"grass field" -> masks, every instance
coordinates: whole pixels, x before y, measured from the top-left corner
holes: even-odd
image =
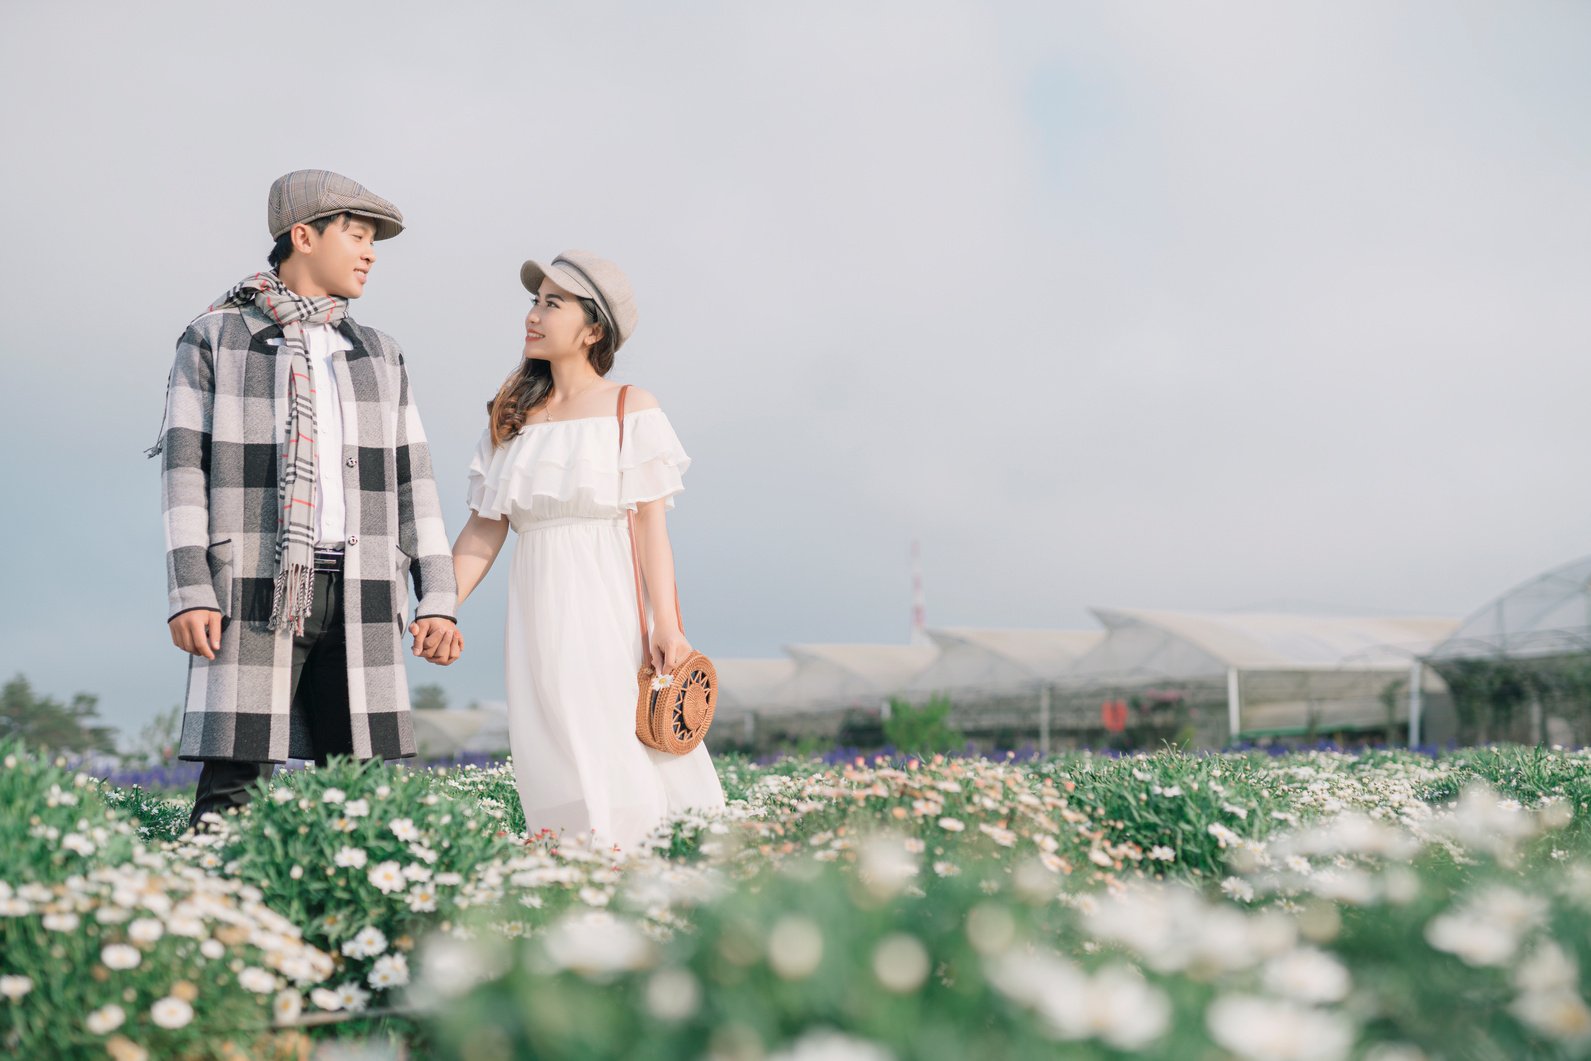
[[[1591,952],[1591,754],[1503,746],[1432,757],[1404,752],[1105,757],[1080,754],[1027,762],[980,759],[718,760],[730,809],[670,821],[641,852],[597,851],[577,837],[527,836],[507,766],[422,770],[366,763],[280,773],[247,810],[210,835],[184,837],[187,803],[143,788],[111,786],[14,746],[0,751],[0,1042],[13,1056],[152,1058],[358,1056],[469,1058],[986,1058],[1067,1057],[1372,1059],[1581,1057],[1591,1049],[1586,973]]]

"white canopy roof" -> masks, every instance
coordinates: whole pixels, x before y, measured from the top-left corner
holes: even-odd
[[[1413,657],[1427,653],[1457,627],[1457,620],[1431,617],[1361,617],[1315,616],[1274,613],[1205,613],[1096,608],[1092,611],[1108,630],[1103,641],[1079,660],[1070,675],[1082,678],[1190,678],[1223,676],[1233,667],[1241,671],[1330,669],[1395,670],[1408,667]]]
[[[1068,672],[1078,659],[1105,638],[1102,631],[992,628],[940,628],[927,631],[939,655],[910,682],[909,691],[916,693],[950,692],[960,690],[998,691],[1002,689],[1025,690],[1042,681],[1056,679]]]
[[[1549,570],[1505,592],[1465,619],[1452,636],[1434,649],[1428,657],[1437,662],[1449,659],[1507,656],[1516,657],[1556,655],[1591,651],[1591,555]]]
[[[714,660],[719,679],[719,693],[715,709],[716,714],[733,715],[762,709],[783,701],[787,686],[796,669],[795,661],[788,658],[759,659],[753,658],[735,659]]]
[[[785,646],[794,664],[794,672],[786,685],[782,703],[791,710],[845,704],[869,704],[903,692],[914,677],[933,661],[938,650],[931,645],[845,644],[802,644]]]

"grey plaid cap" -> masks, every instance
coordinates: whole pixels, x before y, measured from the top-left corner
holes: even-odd
[[[370,219],[376,226],[375,239],[380,240],[396,236],[404,229],[402,213],[394,204],[375,195],[353,180],[331,171],[307,169],[289,172],[272,183],[268,199],[268,222],[272,238],[277,239],[294,225],[345,212]]]

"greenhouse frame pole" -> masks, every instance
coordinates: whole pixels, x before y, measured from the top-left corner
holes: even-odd
[[[1415,748],[1421,743],[1423,715],[1423,663],[1418,658],[1411,663],[1409,681],[1409,729],[1408,744],[1410,748]]]
[[[1039,708],[1040,724],[1040,735],[1039,748],[1041,756],[1047,758],[1050,753],[1051,703],[1051,693],[1049,684],[1045,681],[1040,688]]]
[[[1239,673],[1237,667],[1229,667],[1227,678],[1228,691],[1227,700],[1229,731],[1228,743],[1235,743],[1241,727],[1240,722],[1241,710],[1239,680]]]

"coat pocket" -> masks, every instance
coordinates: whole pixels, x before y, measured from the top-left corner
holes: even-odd
[[[393,590],[397,624],[401,630],[407,625],[406,621],[409,613],[410,575],[412,563],[412,558],[398,547],[393,546],[394,561]]]
[[[212,585],[221,614],[225,618],[230,618],[232,614],[232,585],[233,581],[232,540],[227,539],[209,544],[207,551],[207,557]]]

